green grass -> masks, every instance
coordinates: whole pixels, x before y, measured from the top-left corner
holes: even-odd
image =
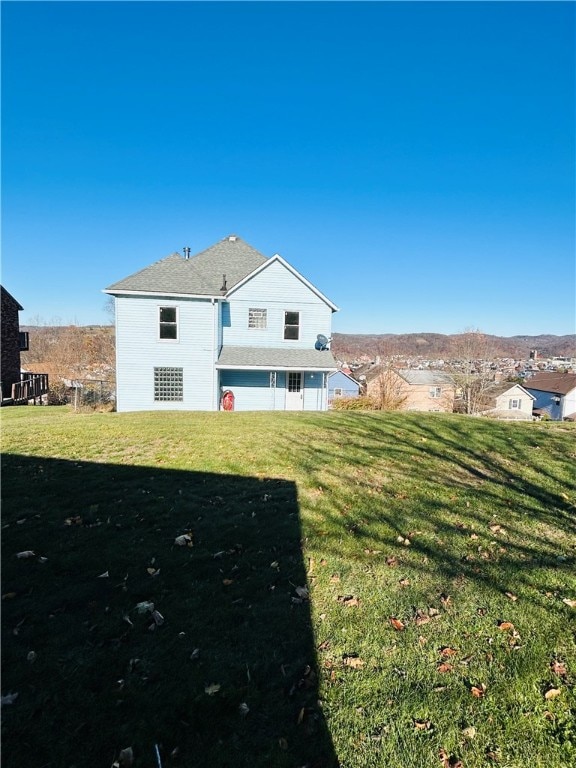
[[[108,768],[124,748],[133,747],[134,766],[157,766],[156,748],[164,766],[355,766],[443,767],[562,768],[576,764],[576,608],[576,535],[575,430],[571,424],[509,424],[441,414],[253,413],[75,414],[64,408],[2,409],[3,473],[2,695],[19,694],[3,708],[3,765],[7,768]],[[157,626],[151,612],[139,613],[137,604],[150,600],[165,620]],[[176,546],[175,537],[190,532],[194,546]],[[28,549],[34,557],[15,557]]]

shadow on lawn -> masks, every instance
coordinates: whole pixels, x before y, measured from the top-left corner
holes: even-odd
[[[302,589],[306,584],[296,486],[288,481],[14,456],[3,459],[3,694],[18,692],[18,699],[3,708],[3,765],[7,768],[110,767],[122,748],[133,747],[136,766],[159,766],[156,745],[162,766],[303,766],[330,768],[338,763],[318,701],[316,655],[309,604]],[[191,532],[194,546],[177,546],[175,538]],[[16,558],[17,551],[34,550],[35,557]]]
[[[558,436],[557,455],[547,457],[547,463],[539,463],[539,441],[546,438],[539,432],[517,432],[513,443],[509,425],[474,420],[473,440],[470,436],[470,421],[464,417],[442,418],[389,415],[378,418],[366,414],[343,415],[337,422],[318,421],[324,430],[333,430],[334,440],[300,449],[310,473],[324,489],[329,507],[324,513],[331,522],[333,534],[324,537],[325,547],[339,551],[341,535],[352,534],[363,547],[398,547],[397,539],[406,537],[412,531],[423,529],[411,540],[412,566],[427,572],[433,570],[446,579],[467,579],[503,594],[513,587],[542,590],[542,584],[536,586],[535,569],[543,565],[571,577],[576,560],[573,544],[576,533],[573,498],[576,487],[571,460]],[[402,492],[408,482],[409,495]]]

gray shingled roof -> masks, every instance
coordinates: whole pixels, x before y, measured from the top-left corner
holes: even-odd
[[[314,349],[275,348],[253,347],[223,347],[216,365],[217,368],[251,368],[256,367],[271,370],[276,369],[281,370],[289,368],[297,370],[319,370],[328,371],[338,369],[332,353],[328,350],[321,351]]]
[[[223,282],[223,275],[226,275],[226,284],[228,290],[268,260],[266,257],[237,236],[231,235],[189,259],[183,257],[176,253],[169,256],[109,286],[106,290],[111,293],[121,293],[125,291],[149,292],[156,294],[185,294],[215,296],[220,295]]]
[[[446,386],[453,385],[453,381],[448,375],[433,371],[427,370],[403,369],[396,372],[411,385],[434,386]]]

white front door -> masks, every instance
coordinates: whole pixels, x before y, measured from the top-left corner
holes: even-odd
[[[303,410],[303,376],[301,372],[288,372],[288,375],[285,410]]]

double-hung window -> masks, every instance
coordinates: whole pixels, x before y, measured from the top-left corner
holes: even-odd
[[[521,399],[510,399],[509,402],[509,409],[521,409],[521,403],[522,403]]]
[[[178,316],[177,307],[159,307],[159,338],[162,340],[178,340]]]
[[[441,396],[441,387],[431,387],[429,391],[429,396],[432,398],[440,398]]]
[[[299,340],[300,320],[300,313],[293,311],[286,311],[284,314],[284,340]]]

